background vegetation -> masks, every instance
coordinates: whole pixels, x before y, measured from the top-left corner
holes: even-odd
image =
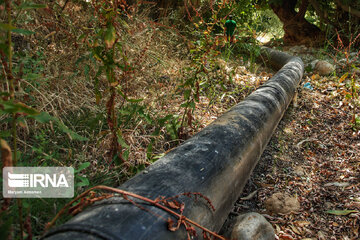
[[[0,0],[0,43],[1,67],[0,76],[0,132],[3,166],[73,166],[76,170],[76,194],[81,193],[84,189],[98,184],[116,186],[143,169],[205,126],[231,106],[240,101],[272,75],[264,73],[256,60],[259,55],[259,39],[273,40],[268,43],[281,48],[285,44],[302,44],[320,46],[326,52],[347,59],[340,75],[349,74],[348,98],[354,99],[352,126],[356,128],[359,121],[357,110],[358,86],[354,77],[350,79],[351,71],[357,67],[350,61],[349,54],[357,49],[359,34],[359,3],[355,1],[269,1],[203,1],[197,0],[144,2],[140,1],[108,0],[89,1],[79,0],[45,1]],[[0,238],[30,239],[41,234],[46,224],[67,201],[66,199],[26,199],[20,200],[2,199]],[[230,13],[238,23],[236,44],[229,44],[223,37],[223,26]]]

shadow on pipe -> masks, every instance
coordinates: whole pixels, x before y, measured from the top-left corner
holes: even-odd
[[[208,126],[184,143],[167,154],[152,165],[123,184],[119,188],[153,199],[162,196],[170,197],[186,192],[199,192],[211,199],[216,211],[212,212],[205,203],[184,197],[178,199],[185,203],[184,215],[207,228],[218,232],[242,191],[250,175],[294,95],[303,74],[304,68],[302,60],[274,50],[263,48],[262,55],[274,66],[281,69],[269,80],[240,103],[236,105]],[[43,238],[48,239],[122,239],[126,240],[145,239],[186,239],[186,232],[183,227],[174,233],[167,230],[167,224],[161,219],[133,205],[121,197],[114,197],[93,205],[73,218],[65,224],[50,230]],[[158,208],[142,203],[149,210],[167,219],[171,216]]]

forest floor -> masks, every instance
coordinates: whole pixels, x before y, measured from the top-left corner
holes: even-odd
[[[299,87],[297,100],[291,104],[264,152],[242,195],[237,202],[229,218],[232,218],[238,214],[252,211],[262,213],[274,227],[278,239],[359,239],[360,215],[360,130],[352,124],[353,110],[351,100],[345,97],[349,90],[346,83],[341,81],[341,77],[331,76],[321,76],[309,70],[305,75]],[[296,198],[300,203],[300,208],[295,212],[283,214],[268,212],[265,202],[272,194],[279,192]],[[310,83],[311,89],[304,87],[304,83]],[[359,81],[359,75],[355,77],[359,83]],[[302,55],[295,52],[294,55]],[[360,109],[357,107],[357,115]],[[305,64],[310,63],[304,60]]]
[[[32,36],[14,38],[14,48],[27,49],[16,57],[15,72],[21,75],[23,65],[25,70],[18,82],[17,100],[56,117],[72,130],[90,139],[84,142],[76,141],[52,124],[41,124],[27,119],[18,127],[18,145],[21,156],[19,162],[21,166],[71,166],[77,169],[84,166],[76,175],[76,194],[81,193],[84,189],[98,184],[112,186],[117,186],[206,126],[231,107],[243,99],[272,76],[273,72],[257,65],[255,73],[249,71],[254,65],[240,55],[245,53],[225,54],[226,48],[219,49],[223,52],[214,61],[211,71],[199,81],[205,84],[191,116],[187,116],[190,123],[184,130],[183,140],[170,135],[172,129],[186,113],[181,105],[184,101],[183,83],[197,69],[187,70],[192,64],[187,42],[183,41],[173,29],[160,27],[140,16],[128,20],[129,28],[119,29],[124,53],[128,59],[128,64],[134,67],[134,73],[122,83],[129,99],[143,99],[138,102],[126,102],[118,95],[116,107],[119,111],[119,127],[127,153],[127,161],[120,164],[110,161],[108,152],[111,142],[106,115],[106,107],[108,96],[106,77],[100,76],[99,84],[103,97],[97,102],[94,77],[99,66],[98,62],[90,57],[90,45],[80,34],[91,37],[91,13],[76,7],[65,9],[60,22],[49,9],[42,10],[32,16],[24,27],[37,32]],[[265,215],[273,226],[279,239],[355,239],[359,237],[358,233],[360,220],[360,131],[353,124],[353,102],[349,97],[349,80],[336,76],[321,77],[310,70],[306,73],[298,90],[297,103],[290,106],[268,145],[240,199],[236,203],[232,216],[249,211],[255,211]],[[67,201],[55,199],[26,199],[24,205],[31,220],[33,235],[40,235],[45,225]],[[289,193],[300,201],[301,208],[298,212],[280,215],[266,212],[264,201],[275,192]],[[1,128],[10,129],[6,116],[1,116]],[[15,204],[10,210],[17,216]],[[317,49],[306,55],[316,55]],[[156,128],[160,129],[157,135],[153,134]],[[327,212],[331,210],[350,210],[335,212]],[[89,24],[89,28],[77,28]],[[302,54],[293,51],[293,55]],[[4,136],[9,143],[9,136]],[[16,226],[13,231],[20,231]]]

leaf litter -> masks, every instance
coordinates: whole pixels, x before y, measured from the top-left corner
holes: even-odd
[[[242,195],[237,201],[229,218],[246,212],[253,211],[263,214],[274,227],[277,239],[359,239],[360,212],[360,128],[352,122],[354,107],[359,115],[359,99],[355,100],[357,106],[352,105],[348,95],[350,91],[344,81],[343,74],[327,77],[306,73],[298,89],[298,97],[289,108],[264,152],[252,176],[245,187]],[[287,214],[275,214],[269,215],[264,205],[265,200],[278,191],[297,197],[301,205],[300,212]],[[301,86],[308,81],[312,87],[311,89]],[[248,198],[248,196],[256,192],[254,197]],[[357,83],[360,78],[355,75]]]

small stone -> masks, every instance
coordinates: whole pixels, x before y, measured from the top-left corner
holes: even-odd
[[[326,209],[330,209],[334,207],[334,204],[330,202],[325,202],[324,205]]]
[[[231,239],[252,240],[275,240],[275,232],[271,224],[261,215],[257,213],[251,212],[250,213],[242,214],[235,218],[236,222],[232,230]]]
[[[294,169],[294,173],[299,176],[304,176],[305,174],[305,173],[304,169],[300,166],[296,166]]]
[[[316,64],[320,61],[318,60],[313,60],[310,64],[313,70],[314,69],[315,69]]]
[[[284,193],[279,192],[274,194],[269,198],[265,201],[265,206],[268,211],[273,213],[276,214],[288,214],[292,212],[296,212],[300,210],[300,204],[296,197],[292,197]]]
[[[315,65],[315,71],[318,72],[319,75],[324,76],[328,75],[335,71],[335,67],[333,65],[326,61],[320,60],[322,61],[318,61]]]

